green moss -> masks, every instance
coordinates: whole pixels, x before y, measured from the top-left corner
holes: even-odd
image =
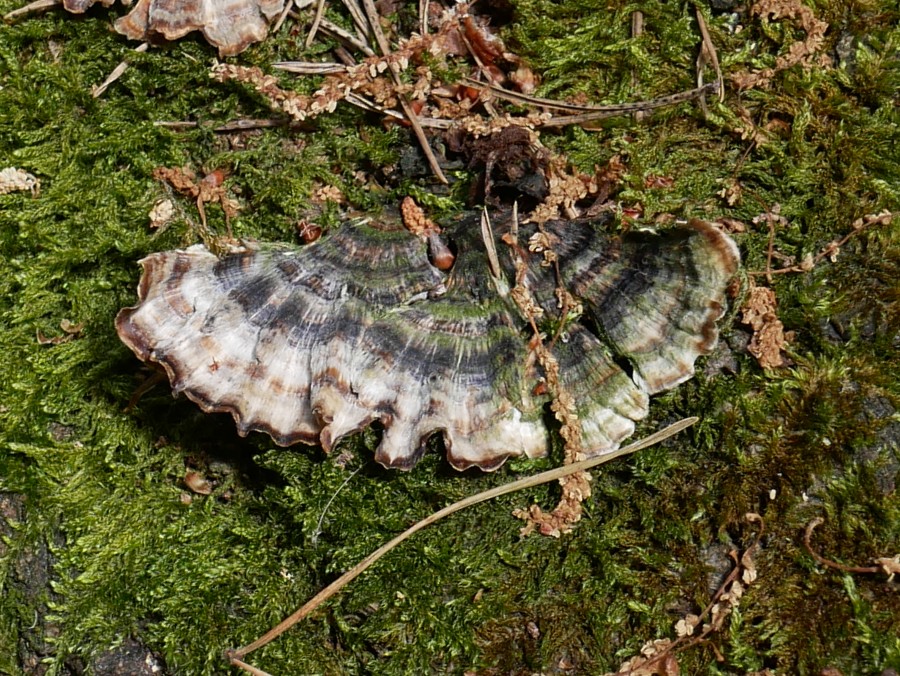
[[[184,216],[161,233],[147,230],[147,212],[167,192],[151,177],[154,167],[191,165],[198,173],[224,167],[244,207],[232,226],[238,235],[290,242],[299,217],[338,221],[338,208],[315,212],[308,199],[315,184],[337,185],[357,210],[378,210],[411,193],[442,216],[460,208],[466,186],[461,179],[447,193],[422,177],[386,180],[412,143],[406,131],[344,107],[300,130],[268,129],[226,138],[211,130],[228,120],[272,115],[256,94],[206,77],[215,52],[195,38],[139,55],[106,28],[115,11],[96,8],[82,19],[51,11],[0,31],[0,166],[19,166],[42,179],[41,195],[0,195],[0,490],[25,497],[14,528],[0,529],[0,672],[17,674],[20,638],[53,635],[40,654],[56,674],[134,636],[180,674],[222,673],[222,650],[249,642],[389,537],[447,503],[550,463],[519,461],[493,475],[456,474],[434,453],[408,475],[382,470],[371,461],[377,431],[344,445],[351,458],[346,470],[314,449],[278,449],[263,435],[239,440],[228,416],[207,416],[158,385],[130,411],[124,408],[147,374],[116,338],[111,319],[133,300],[140,256],[195,241],[197,215],[183,199]],[[274,673],[525,673],[554,670],[565,659],[577,674],[615,669],[647,640],[672,636],[675,621],[703,607],[730,566],[727,553],[752,541],[743,514],[762,513],[768,530],[756,559],[759,577],[715,643],[725,662],[705,646],[679,656],[682,673],[817,673],[827,665],[853,675],[900,668],[900,617],[895,580],[823,570],[803,550],[802,529],[815,516],[826,517],[813,543],[827,557],[857,566],[900,551],[900,419],[900,296],[900,225],[861,231],[836,257],[806,274],[776,275],[772,280],[785,328],[794,332],[790,367],[764,373],[740,347],[747,335],[734,320],[725,328],[727,372],[711,372],[655,400],[639,435],[685,414],[704,416],[693,431],[598,474],[586,516],[570,537],[519,539],[514,507],[554,504],[557,487],[541,487],[460,513],[403,545],[301,625],[251,658]],[[835,59],[834,68],[789,68],[764,87],[710,101],[707,119],[691,104],[660,111],[641,123],[625,118],[541,137],[586,172],[618,152],[627,165],[618,201],[642,205],[646,216],[734,217],[748,226],[737,238],[748,270],[766,267],[769,227],[753,218],[778,204],[789,225],[776,225],[774,248],[797,261],[845,235],[862,215],[900,208],[900,131],[894,99],[900,86],[898,10],[887,0],[864,5],[818,2],[815,14],[831,24],[823,52]],[[645,33],[630,37],[630,5],[519,0],[503,36],[542,75],[541,95],[616,103],[690,88],[699,39],[691,5],[645,7]],[[763,23],[739,13],[706,15],[726,76],[771,64],[803,33],[786,22]],[[300,59],[300,38],[285,30],[237,60],[263,67],[287,54]],[[23,581],[23,562],[46,550],[48,584],[30,589]],[[182,481],[188,466],[215,480],[212,496],[190,495]],[[89,93],[125,57],[133,64],[99,100]],[[61,320],[83,325],[80,335],[57,345],[39,345],[36,334],[62,337]],[[740,136],[741,112],[768,135],[759,146]],[[736,180],[743,196],[732,206],[718,193]],[[174,132],[155,122],[199,121],[197,128]],[[209,208],[211,227],[224,231],[222,211]],[[315,87],[313,78],[290,81],[300,91]],[[673,179],[668,187],[644,179],[650,175]],[[0,13],[18,3],[0,0]]]

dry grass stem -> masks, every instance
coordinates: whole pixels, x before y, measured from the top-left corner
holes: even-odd
[[[56,7],[62,4],[61,0],[36,0],[36,1],[5,14],[3,18],[5,22],[9,23],[14,21],[23,16],[33,13],[45,11]]]
[[[112,84],[118,80],[126,71],[129,66],[128,62],[123,60],[110,74],[101,85],[92,88],[92,98],[99,98],[108,88]],[[147,51],[149,44],[147,41],[134,48],[134,52],[141,53]]]
[[[674,435],[696,423],[700,418],[690,417],[677,422],[641,440],[607,454],[587,460],[557,468],[529,477],[524,478],[466,498],[440,510],[406,530],[375,551],[316,595],[289,617],[251,644],[226,653],[232,665],[237,666],[253,674],[265,674],[242,661],[245,656],[269,643],[310,614],[395,547],[419,531],[452,514],[468,507],[511,493],[567,477],[588,470],[616,459],[654,445]]]

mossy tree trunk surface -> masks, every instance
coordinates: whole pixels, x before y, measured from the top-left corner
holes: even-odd
[[[377,431],[364,433],[337,462],[313,448],[278,449],[265,435],[238,438],[230,417],[204,414],[161,384],[125,409],[148,373],[117,337],[112,323],[118,309],[134,303],[138,258],[196,242],[198,217],[188,201],[176,197],[177,219],[159,232],[148,228],[148,212],[168,194],[153,169],[190,165],[200,174],[227,167],[226,185],[243,207],[229,225],[237,237],[292,242],[300,218],[328,226],[341,220],[338,205],[313,205],[309,197],[324,185],[339,188],[349,206],[366,211],[439,190],[431,177],[406,172],[416,142],[408,131],[344,105],[298,130],[278,127],[221,135],[210,130],[233,119],[272,117],[264,102],[246,89],[209,78],[216,49],[191,38],[141,53],[108,26],[121,9],[96,7],[80,18],[58,10],[0,27],[0,166],[21,168],[40,179],[40,191],[0,194],[0,596],[0,673],[151,673],[225,673],[224,649],[248,643],[390,537],[454,500],[552,465],[555,459],[514,462],[495,474],[456,473],[434,452],[409,473],[385,471],[371,461]],[[514,508],[556,502],[557,486],[541,487],[457,514],[405,543],[309,619],[251,657],[270,673],[361,673],[596,674],[615,670],[651,640],[675,637],[675,622],[704,607],[755,533],[744,514],[759,513],[767,528],[754,557],[757,576],[719,633],[676,656],[683,674],[877,674],[900,670],[900,582],[885,575],[844,572],[817,564],[803,546],[804,527],[823,516],[812,545],[829,559],[860,567],[900,552],[900,218],[864,228],[808,270],[751,278],[775,291],[778,315],[790,335],[784,366],[763,370],[746,349],[751,334],[736,311],[725,318],[720,346],[690,382],[654,400],[638,436],[689,414],[703,417],[691,431],[597,472],[585,517],[563,538],[520,537]],[[775,61],[807,37],[796,15],[752,12],[750,6],[724,0],[701,6],[725,74],[725,101],[670,109],[542,135],[542,141],[587,173],[618,154],[626,166],[615,198],[626,210],[639,204],[645,221],[695,217],[739,221],[745,227],[735,235],[749,273],[801,264],[852,232],[858,218],[900,209],[900,11],[892,0],[858,3],[823,0],[807,8],[828,27],[809,59],[779,70]],[[644,33],[632,38],[630,4],[515,0],[499,33],[541,76],[539,95],[609,103],[660,96],[692,87],[700,36],[693,4],[667,3],[644,9]],[[275,36],[229,61],[268,69],[278,60],[324,58],[324,42],[303,53],[304,26],[289,21]],[[90,90],[126,57],[131,67],[102,97]],[[462,207],[462,187],[434,199],[444,209]],[[738,76],[774,68],[770,81],[749,86]],[[208,205],[209,227],[226,232],[222,209]],[[197,121],[194,128],[167,128],[157,121]],[[311,78],[290,80],[293,87],[315,89]],[[2,14],[17,8],[17,0],[0,0]]]

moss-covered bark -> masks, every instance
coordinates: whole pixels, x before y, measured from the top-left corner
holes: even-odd
[[[42,179],[40,195],[0,194],[0,614],[0,672],[20,674],[37,655],[52,674],[103,668],[102,654],[134,638],[179,674],[225,672],[222,649],[247,643],[393,534],[445,504],[551,462],[520,462],[493,475],[456,474],[434,453],[407,475],[384,471],[371,462],[371,431],[344,468],[313,449],[280,450],[262,435],[240,440],[226,417],[206,416],[161,385],[124,411],[144,373],[112,329],[116,310],[133,302],[138,257],[195,240],[192,211],[160,234],[147,229],[147,212],[166,192],[151,176],[155,166],[228,167],[244,208],[232,226],[236,235],[290,242],[316,182],[339,186],[354,207],[366,210],[433,190],[426,177],[387,184],[359,182],[355,171],[380,177],[410,164],[407,133],[345,107],[302,130],[269,129],[229,138],[206,127],[176,132],[153,124],[160,119],[211,122],[270,115],[262,101],[236,86],[217,84],[207,74],[216,52],[192,38],[139,56],[107,27],[115,11],[97,8],[80,19],[56,11],[0,28],[0,166],[19,166]],[[252,657],[274,673],[596,673],[614,669],[650,639],[672,636],[675,621],[702,608],[730,566],[727,551],[750,541],[743,513],[759,512],[768,526],[757,561],[759,576],[713,647],[697,647],[679,656],[682,673],[818,673],[828,665],[851,675],[900,668],[900,589],[896,580],[824,570],[802,548],[803,527],[814,516],[826,516],[814,544],[831,559],[858,564],[900,552],[900,222],[866,229],[808,273],[772,276],[781,318],[794,335],[788,367],[764,373],[745,349],[747,334],[734,317],[722,346],[693,381],[654,401],[644,432],[685,414],[704,416],[693,432],[598,473],[586,518],[564,539],[519,538],[513,507],[556,501],[552,487],[502,499],[454,516],[394,552],[308,621]],[[586,171],[619,152],[627,165],[620,202],[643,205],[644,215],[739,219],[748,229],[737,236],[748,271],[766,268],[768,225],[753,218],[778,204],[787,224],[775,227],[774,249],[799,261],[849,232],[857,217],[900,207],[899,13],[892,0],[859,3],[824,0],[811,9],[830,26],[821,51],[833,64],[787,68],[765,86],[739,93],[731,86],[706,119],[689,104],[661,111],[639,123],[624,117],[589,133],[576,127],[542,139]],[[656,96],[691,87],[699,39],[693,6],[664,3],[645,9],[645,34],[629,37],[631,5],[520,0],[504,36],[543,76],[541,95],[611,102]],[[746,6],[723,1],[704,11],[726,75],[768,67],[804,34],[790,21],[751,17]],[[286,29],[236,59],[260,67],[298,53],[302,39]],[[182,480],[188,466],[216,480],[212,496],[189,494]],[[133,66],[102,98],[89,92],[125,57]],[[40,345],[35,335],[61,336],[63,319],[84,326],[72,341]],[[766,136],[760,145],[747,138],[748,119]],[[211,225],[224,231],[222,212],[209,207]],[[742,191],[732,205],[723,190],[737,183]],[[0,0],[0,13],[19,3]],[[334,223],[336,208],[319,217]]]

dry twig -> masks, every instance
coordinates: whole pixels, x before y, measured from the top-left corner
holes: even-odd
[[[787,223],[784,218],[776,215],[774,220],[769,213],[765,215],[770,228],[766,270],[759,271],[749,271],[747,275],[754,276],[765,275],[770,283],[773,274],[798,273],[807,273],[826,258],[834,263],[842,247],[854,237],[870,227],[881,225],[888,225],[892,222],[894,214],[886,209],[876,214],[867,214],[855,220],[851,225],[851,230],[844,236],[834,240],[826,245],[815,255],[809,254],[798,264],[792,264],[782,268],[772,269],[771,260],[777,255],[774,248],[774,222],[780,218],[780,222]],[[759,222],[755,218],[753,222]]]
[[[682,420],[639,441],[610,453],[585,461],[553,469],[534,476],[521,479],[469,497],[446,507],[414,525],[381,547],[316,595],[293,614],[254,642],[238,649],[226,651],[226,655],[232,665],[239,667],[252,674],[267,676],[264,672],[242,661],[245,656],[269,643],[310,614],[395,547],[419,531],[451,514],[471,506],[514,492],[560,479],[592,468],[658,443],[696,423],[697,417]]]
[[[825,558],[812,549],[811,538],[815,529],[826,521],[820,517],[816,517],[806,526],[803,539],[804,545],[811,557],[823,566],[849,573],[862,573],[866,574],[883,573],[888,576],[889,581],[893,580],[894,576],[900,574],[900,554],[891,558],[885,557],[879,557],[874,560],[876,565],[868,566],[850,566]]]

